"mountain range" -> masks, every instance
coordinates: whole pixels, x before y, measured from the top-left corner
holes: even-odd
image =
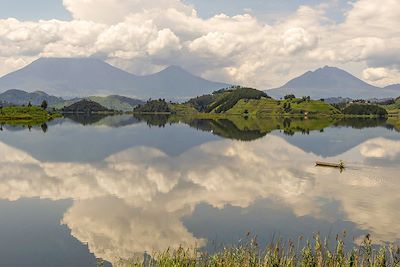
[[[163,98],[175,100],[182,99],[187,99],[191,97],[208,93],[229,86],[228,84],[209,81],[196,76],[177,66],[171,66],[158,73],[144,76],[138,76],[124,71],[98,59],[90,58],[40,58],[23,68],[14,72],[8,74],[0,78],[0,90],[19,89],[31,92],[36,91],[45,91],[50,94],[60,96],[72,96],[107,95],[114,94],[124,95],[141,99],[156,98]]]
[[[273,89],[267,90],[267,92],[271,97],[280,98],[289,94],[293,94],[297,96],[310,96],[315,99],[324,98],[332,98],[337,97],[357,99],[361,98],[365,99],[378,98],[394,98],[400,96],[400,85],[391,85],[384,88],[377,87],[367,83],[347,72],[341,69],[333,67],[326,66],[313,71],[309,71],[298,77],[291,80],[281,87]]]
[[[73,103],[82,98],[95,95],[111,95],[112,102],[116,102],[119,109],[122,101],[124,106],[121,110],[129,109],[139,103],[128,103],[132,98],[122,100],[120,95],[133,97],[135,102],[137,99],[162,98],[175,101],[186,100],[192,97],[207,94],[216,90],[231,86],[227,83],[213,82],[196,76],[177,66],[171,66],[155,74],[140,76],[129,73],[98,59],[90,58],[40,58],[23,68],[0,78],[0,91],[8,90],[8,97],[2,94],[0,101],[11,102],[17,104],[26,103],[29,98],[33,105],[45,98],[49,104],[65,105],[60,102],[58,97],[52,97],[51,95],[64,97],[68,96],[79,97],[67,103]],[[395,84],[380,88],[367,83],[340,68],[326,66],[313,71],[309,71],[278,88],[266,90],[267,94],[275,98],[280,98],[288,94],[293,94],[297,96],[309,96],[315,99],[325,99],[338,97],[356,99],[371,99],[394,98],[400,96],[400,84]],[[18,89],[28,91],[31,95],[26,95],[17,101],[10,101],[18,91],[8,89]],[[95,101],[111,109],[115,109],[109,99],[102,99],[98,96]]]

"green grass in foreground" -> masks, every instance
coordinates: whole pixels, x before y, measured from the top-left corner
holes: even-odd
[[[195,249],[190,249],[180,248],[175,250],[169,249],[167,251],[153,254],[154,256],[144,260],[122,260],[115,266],[160,266],[164,267],[181,266],[193,267],[200,266],[225,266],[240,267],[244,266],[253,267],[298,267],[320,267],[325,266],[330,267],[355,266],[378,267],[391,266],[395,267],[400,266],[400,248],[392,245],[388,245],[374,246],[368,234],[359,246],[355,246],[351,249],[345,249],[344,243],[341,239],[337,238],[336,247],[330,248],[327,241],[322,241],[319,235],[315,235],[313,242],[306,242],[302,247],[298,244],[303,243],[301,237],[296,243],[292,242],[285,243],[281,242],[272,243],[264,250],[260,250],[256,239],[251,239],[246,242],[235,247],[227,248],[218,253],[210,255],[199,251]]]
[[[21,125],[39,125],[44,123],[54,118],[62,116],[57,113],[51,113],[44,110],[40,107],[32,106],[13,106],[11,107],[5,107],[0,109],[0,124]]]

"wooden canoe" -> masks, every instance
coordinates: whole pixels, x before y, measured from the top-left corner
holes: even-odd
[[[330,163],[317,161],[316,164],[316,166],[327,167],[337,168],[341,168],[341,169],[345,168],[345,166],[343,162],[335,163]]]

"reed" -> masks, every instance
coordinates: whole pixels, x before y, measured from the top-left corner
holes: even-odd
[[[264,249],[261,250],[256,238],[249,238],[245,241],[235,246],[223,248],[221,251],[214,254],[208,254],[196,249],[188,249],[181,247],[177,249],[169,249],[163,252],[159,252],[153,253],[153,257],[148,256],[145,260],[122,260],[115,266],[146,266],[175,267],[179,266],[192,267],[224,266],[239,267],[328,267],[340,267],[344,266],[353,267],[378,267],[391,266],[395,267],[400,266],[400,248],[393,245],[373,245],[372,241],[369,235],[366,236],[360,245],[353,245],[350,249],[346,248],[344,242],[341,238],[337,237],[335,247],[329,248],[327,239],[322,240],[319,235],[315,235],[313,239],[309,241],[302,242],[300,238],[296,243],[292,241],[284,242],[281,239],[276,242],[272,242]]]

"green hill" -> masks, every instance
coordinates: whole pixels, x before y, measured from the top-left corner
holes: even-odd
[[[105,107],[96,102],[89,100],[84,99],[82,100],[62,109],[63,114],[64,113],[75,113],[75,114],[79,113],[83,114],[98,113],[108,113],[113,111]]]
[[[224,113],[228,111],[232,108],[241,100],[248,100],[252,99],[255,100],[259,100],[262,98],[269,98],[266,93],[252,88],[232,87],[231,88],[219,90],[214,92],[213,94],[200,96],[192,99],[188,101],[190,105],[200,112],[211,113]]]
[[[285,116],[326,115],[332,115],[341,114],[340,111],[331,105],[322,101],[311,100],[310,98],[293,98],[291,97],[284,100],[276,100],[269,97],[266,93],[252,88],[233,87],[228,89],[217,91],[209,95],[205,95],[191,99],[186,104],[187,106],[195,109],[199,112],[215,114],[241,115],[262,117],[265,116]]]
[[[375,116],[384,117],[388,116],[388,112],[383,108],[377,105],[361,103],[352,103],[344,108],[343,111],[344,114],[354,115]]]

